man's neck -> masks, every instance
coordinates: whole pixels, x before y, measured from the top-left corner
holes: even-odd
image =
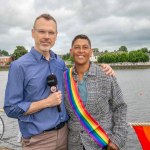
[[[48,51],[42,53],[42,54],[45,58],[45,59],[49,61],[50,59],[50,51],[46,52]]]
[[[50,51],[42,51],[38,50],[35,46],[35,50],[37,50],[40,54],[41,52],[41,56],[42,54],[45,58],[45,59],[49,61],[50,59]]]
[[[78,75],[78,79],[80,82],[83,78],[84,74],[85,73],[89,70],[90,64],[91,63],[84,65],[86,66],[80,65],[75,65],[75,69]]]

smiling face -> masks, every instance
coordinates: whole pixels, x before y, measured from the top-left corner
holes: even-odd
[[[32,30],[32,36],[35,41],[35,49],[41,53],[45,52],[49,52],[49,51],[53,46],[55,43],[57,36],[57,27],[56,23],[52,20],[46,20],[45,18],[41,18],[37,20],[35,24],[33,29]]]
[[[72,47],[70,51],[71,55],[74,59],[75,65],[77,66],[81,66],[82,64],[82,67],[89,67],[90,58],[92,54],[92,50],[89,42],[87,39],[83,39],[79,38],[77,39],[73,42]]]

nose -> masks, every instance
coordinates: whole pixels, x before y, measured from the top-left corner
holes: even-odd
[[[80,48],[80,52],[83,52],[84,51],[82,47]]]
[[[44,39],[45,38],[49,38],[50,35],[48,31],[45,31],[43,34]]]
[[[45,33],[45,38],[49,38],[49,36],[50,36],[48,32]]]

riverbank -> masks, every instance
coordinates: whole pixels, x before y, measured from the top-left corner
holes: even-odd
[[[150,62],[144,62],[146,63],[140,62],[136,63],[124,62],[122,63],[107,63],[114,69],[146,69],[150,68]],[[72,67],[72,64],[67,64],[68,69],[69,68]],[[102,64],[100,63],[94,62],[100,66]]]
[[[4,147],[0,147],[0,150],[14,150],[9,148]]]
[[[146,69],[150,68],[150,62],[142,62],[132,63],[128,62],[124,62],[122,63],[107,63],[114,69]],[[9,70],[9,66],[0,66],[0,71],[8,71]],[[66,64],[68,68],[72,67],[72,64]],[[99,65],[101,64],[99,63],[95,63]]]
[[[9,66],[0,66],[0,71],[8,71],[9,70]]]
[[[124,62],[126,63],[114,63],[108,64],[114,69],[146,69],[150,68],[150,62],[146,62],[144,63],[140,62],[136,63]]]

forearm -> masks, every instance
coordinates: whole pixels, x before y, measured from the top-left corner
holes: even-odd
[[[23,102],[16,104],[8,106],[4,106],[5,113],[6,113],[8,117],[19,119],[24,120],[24,117],[31,114],[35,113],[43,109],[48,107],[52,107],[53,105],[52,100],[51,102],[49,97],[49,99],[48,98],[34,102]]]
[[[51,106],[51,104],[49,103],[47,103],[46,99],[41,100],[36,102],[29,103],[31,104],[27,107],[29,108],[25,110],[27,111],[24,110],[22,106],[26,106],[24,105],[25,103],[22,104],[22,103],[14,105],[9,106],[5,106],[4,109],[7,115],[8,116],[12,118],[16,118],[17,119],[23,116],[24,115],[29,115],[37,112],[43,109]]]
[[[44,99],[36,102],[32,102],[28,110],[27,109],[27,113],[26,111],[24,115],[29,115],[37,112],[41,110],[51,106],[51,104],[47,103],[47,101],[48,100]]]
[[[29,115],[37,112],[48,107],[52,107],[56,106],[60,104],[62,100],[61,92],[59,91],[57,92],[56,92],[52,94],[50,94],[47,98],[34,102],[32,102],[30,106],[26,112],[25,111],[24,115]]]

